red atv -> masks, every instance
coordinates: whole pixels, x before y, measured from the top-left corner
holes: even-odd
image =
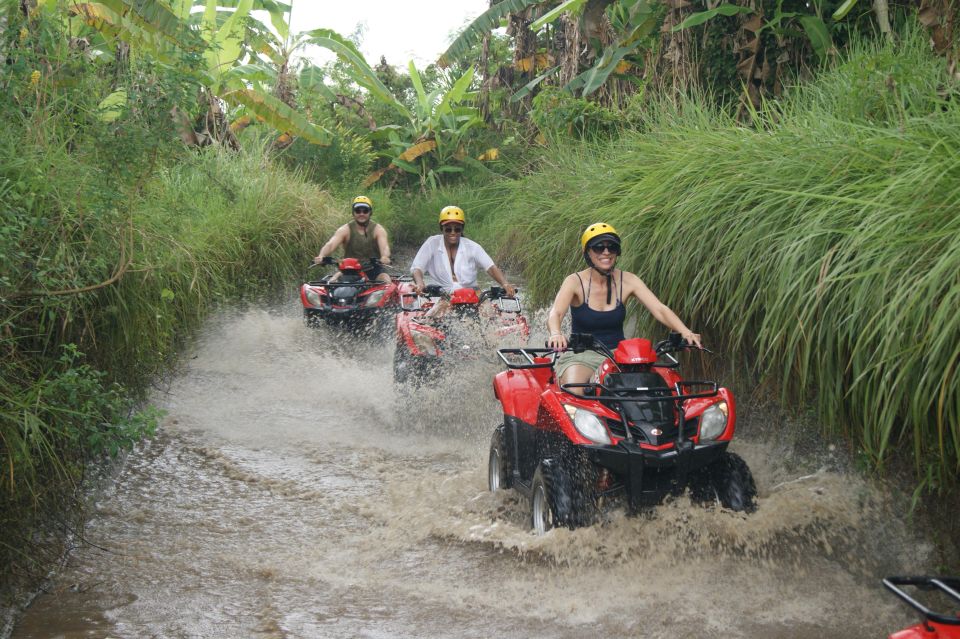
[[[495,376],[494,391],[503,408],[504,422],[493,431],[488,464],[489,489],[493,491],[514,488],[530,497],[532,528],[540,535],[555,526],[579,527],[593,524],[607,500],[622,500],[630,513],[658,504],[668,494],[678,495],[689,487],[694,501],[716,502],[733,511],[754,511],[756,490],[752,474],[742,458],[726,450],[735,433],[735,397],[715,382],[682,380],[673,353],[689,348],[675,332],[654,347],[648,339],[624,339],[613,352],[587,334],[572,334],[568,348],[576,352],[591,349],[607,356],[591,383],[559,384],[553,369],[557,352],[552,349],[500,349],[498,353],[508,369]]]
[[[884,586],[923,615],[923,621],[913,626],[889,635],[889,639],[960,639],[960,614],[956,611],[960,605],[960,578],[920,576],[916,577],[890,577],[883,580]],[[935,612],[906,592],[903,586],[909,586],[921,591],[934,592],[946,600],[952,600],[952,614]]]
[[[415,294],[412,282],[403,282],[400,286],[401,312],[396,315],[396,348],[394,358],[394,381],[398,384],[410,383],[417,386],[440,375],[443,369],[442,364],[479,359],[505,343],[524,345],[529,335],[529,327],[517,297],[507,297],[504,289],[496,286],[480,293],[470,288],[457,289],[447,296],[438,286],[428,285],[423,295]]]
[[[308,325],[315,326],[321,323],[348,328],[358,332],[374,330],[377,326],[377,321],[399,308],[398,283],[406,278],[394,276],[389,283],[369,279],[366,271],[380,264],[374,257],[365,264],[354,258],[344,258],[337,263],[333,258],[328,257],[320,264],[329,265],[338,264],[338,270],[319,279],[305,283],[301,286],[300,297],[304,310],[304,318]]]

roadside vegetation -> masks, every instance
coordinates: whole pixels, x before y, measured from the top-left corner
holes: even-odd
[[[918,492],[954,486],[960,461],[960,339],[960,320],[954,310],[960,301],[960,94],[945,65],[931,62],[924,37],[914,30],[898,44],[858,43],[843,64],[756,115],[750,128],[701,99],[661,103],[643,114],[643,126],[611,143],[589,146],[559,143],[531,175],[512,184],[507,198],[492,210],[491,230],[509,228],[519,237],[529,289],[540,303],[549,303],[559,274],[578,268],[577,235],[590,221],[605,220],[620,230],[625,240],[624,266],[641,274],[665,300],[728,352],[743,353],[759,377],[774,382],[790,406],[816,405],[818,421],[827,432],[849,438],[865,468],[883,469],[891,457],[906,454],[916,463]]]
[[[217,305],[267,293],[296,276],[343,218],[347,198],[365,191],[397,244],[414,244],[435,231],[436,211],[453,202],[467,210],[468,231],[524,275],[531,299],[548,304],[561,276],[581,264],[575,248],[583,226],[601,219],[619,228],[625,240],[624,266],[638,272],[664,300],[778,392],[787,407],[814,406],[823,431],[845,438],[866,471],[908,470],[918,501],[955,498],[960,474],[960,192],[960,118],[955,5],[926,1],[919,5],[760,2],[751,7],[628,0],[546,2],[503,0],[465,29],[435,66],[369,64],[353,41],[327,29],[289,33],[289,5],[272,0],[69,3],[7,0],[0,5],[0,87],[0,350],[0,576],[34,579],[51,565],[39,546],[72,535],[80,484],[91,466],[155,432],[160,415],[142,404],[149,384],[173,365],[180,341]],[[338,59],[323,68],[296,57],[308,44],[328,48]]]

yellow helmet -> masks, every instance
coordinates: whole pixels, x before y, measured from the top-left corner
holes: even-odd
[[[369,197],[365,196],[358,196],[353,199],[351,210],[355,209],[359,205],[364,205],[368,207],[372,210],[373,206],[372,201]]]
[[[590,245],[601,240],[601,235],[603,240],[609,240],[614,243],[619,247],[620,245],[620,236],[614,227],[606,223],[601,222],[592,224],[584,231],[581,237],[581,249],[585,252]]]
[[[446,206],[441,211],[439,215],[439,223],[442,225],[448,222],[458,222],[465,225],[465,215],[462,209],[456,206]]]

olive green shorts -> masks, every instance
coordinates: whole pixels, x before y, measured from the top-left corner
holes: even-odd
[[[606,358],[603,354],[590,350],[586,350],[579,353],[571,351],[566,351],[560,355],[555,364],[555,371],[557,378],[561,377],[567,368],[572,365],[581,365],[587,367],[592,371],[596,371]]]

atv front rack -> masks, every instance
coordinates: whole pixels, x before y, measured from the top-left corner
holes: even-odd
[[[509,369],[528,369],[551,368],[554,366],[558,351],[550,348],[503,348],[496,351],[500,358]],[[549,361],[535,361],[539,359]]]
[[[935,612],[909,595],[900,586],[912,586],[922,590],[932,591],[937,590],[960,605],[960,578],[920,576],[906,577],[902,576],[883,578],[883,585],[901,599],[923,615],[926,620],[936,623],[953,626],[960,626],[960,616]]]
[[[611,388],[599,383],[572,383],[562,384],[558,387],[566,393],[593,400],[604,402],[650,402],[681,401],[689,399],[713,397],[720,391],[717,382],[709,381],[690,380],[676,382],[673,390],[676,394],[658,396],[654,395],[647,395],[632,397],[622,393],[637,392],[646,392],[650,393],[661,392],[669,388]],[[710,390],[685,394],[682,389],[689,386],[708,386]],[[571,389],[585,389],[584,394],[576,393]]]
[[[324,278],[319,280],[306,282],[311,286],[332,288],[343,287],[370,288],[372,287],[382,286],[386,283],[382,281],[359,281],[355,282],[338,280],[331,282]]]

